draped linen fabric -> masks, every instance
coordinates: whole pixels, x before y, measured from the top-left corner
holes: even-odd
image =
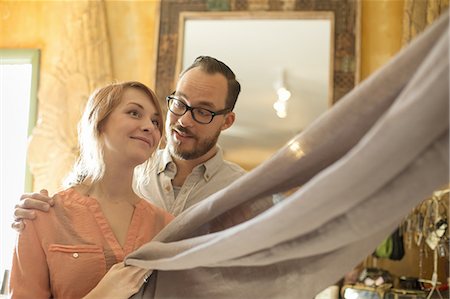
[[[408,212],[436,189],[449,182],[449,61],[448,12],[443,17],[405,48],[384,67],[363,82],[268,160],[230,185],[179,215],[150,242],[129,256],[125,262],[154,271],[149,281],[133,298],[311,298],[326,287],[334,283],[363,259],[394,229]]]

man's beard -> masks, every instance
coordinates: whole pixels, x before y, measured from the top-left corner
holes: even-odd
[[[179,132],[187,133],[190,137],[196,141],[194,148],[190,150],[182,150],[180,144],[173,138],[172,134],[169,135],[168,142],[168,146],[170,154],[174,157],[179,159],[186,160],[191,160],[196,159],[204,155],[214,147],[217,143],[220,134],[220,130],[217,131],[213,137],[200,140],[186,128],[180,126],[171,126],[171,131],[176,127],[176,130],[181,131]]]

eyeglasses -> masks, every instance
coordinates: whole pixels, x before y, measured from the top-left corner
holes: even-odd
[[[168,104],[169,110],[174,114],[178,116],[182,116],[188,111],[190,111],[193,119],[197,122],[201,124],[207,124],[211,123],[214,117],[218,115],[222,115],[231,112],[229,108],[214,112],[204,108],[193,107],[189,106],[182,101],[177,97],[173,95],[170,95],[166,97]]]

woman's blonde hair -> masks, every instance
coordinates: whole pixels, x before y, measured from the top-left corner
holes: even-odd
[[[78,136],[79,156],[71,172],[63,184],[67,187],[83,184],[90,185],[103,177],[105,169],[103,154],[104,145],[101,136],[102,127],[111,113],[119,104],[122,99],[122,96],[126,88],[134,88],[142,91],[148,95],[155,107],[157,111],[159,119],[159,129],[162,140],[164,123],[163,120],[163,114],[156,94],[144,84],[134,81],[128,81],[130,82],[112,83],[93,92],[89,98],[78,126]],[[151,166],[152,155],[149,160],[140,165],[136,169],[135,174],[140,181]]]

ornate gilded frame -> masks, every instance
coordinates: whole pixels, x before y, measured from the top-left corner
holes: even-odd
[[[255,12],[266,11],[277,12],[281,14],[296,11],[330,11],[334,13],[334,44],[333,103],[335,102],[352,89],[359,80],[360,19],[360,5],[359,0],[338,1],[332,0],[215,0],[197,0],[193,1],[173,0],[161,0],[160,11],[160,31],[158,39],[158,47],[155,86],[157,94],[162,97],[173,91],[177,74],[177,65],[178,47],[180,39],[179,35],[181,14],[188,12],[208,12],[219,11],[223,13],[230,12]]]

